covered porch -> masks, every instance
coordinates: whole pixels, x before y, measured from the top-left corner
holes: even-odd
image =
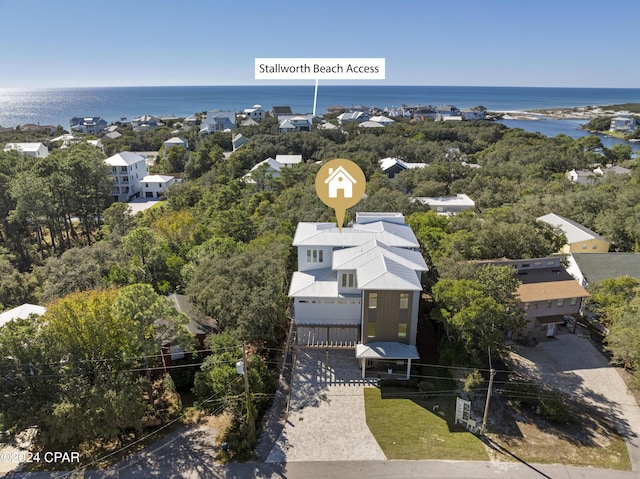
[[[392,377],[403,375],[403,379],[410,379],[412,360],[419,360],[419,355],[415,346],[397,342],[373,342],[366,344],[356,344],[356,357],[359,361],[361,370],[362,378],[366,377],[367,373],[381,376]]]

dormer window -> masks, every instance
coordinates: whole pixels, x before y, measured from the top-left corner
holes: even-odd
[[[354,274],[352,273],[346,273],[342,274],[341,284],[342,288],[353,288],[354,286]]]
[[[307,262],[309,263],[314,262],[312,263],[323,262],[323,250],[321,249],[319,250],[307,250]]]

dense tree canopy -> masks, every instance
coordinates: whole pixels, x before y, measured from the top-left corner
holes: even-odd
[[[346,213],[350,221],[358,211],[402,211],[413,229],[430,269],[425,285],[437,302],[432,314],[444,336],[443,355],[460,362],[481,361],[489,348],[497,353],[504,349],[504,333],[518,328],[522,319],[512,296],[518,283],[504,270],[493,267],[478,269],[467,260],[540,257],[557,252],[565,239],[534,218],[552,212],[571,218],[612,240],[614,250],[640,252],[640,173],[626,146],[604,148],[597,136],[573,140],[564,134],[551,138],[489,122],[413,122],[403,119],[373,133],[353,125],[340,130],[279,134],[277,120],[269,116],[258,126],[238,128],[251,141],[232,153],[231,133],[217,133],[201,138],[197,127],[179,133],[188,140],[190,152],[172,148],[163,153],[157,169],[183,173],[184,182],[171,187],[166,203],[132,217],[124,204],[109,205],[109,170],[103,158],[119,151],[159,151],[174,129],[165,127],[138,133],[123,125],[120,139],[104,141],[106,153],[82,142],[64,150],[55,146],[47,159],[28,158],[16,152],[0,152],[0,310],[34,301],[50,307],[45,322],[30,320],[12,322],[0,331],[0,368],[6,380],[0,386],[0,405],[5,421],[23,428],[34,424],[51,433],[51,444],[57,447],[87,439],[108,441],[125,429],[140,429],[144,418],[159,414],[150,403],[149,381],[143,356],[152,360],[160,341],[187,341],[179,318],[159,295],[182,291],[225,334],[208,339],[211,348],[232,347],[232,356],[214,355],[206,361],[197,383],[200,398],[205,399],[230,382],[234,372],[227,366],[238,356],[238,340],[275,344],[287,331],[288,282],[296,262],[291,240],[299,221],[334,221],[334,212],[318,199],[313,183],[321,161],[342,157],[355,161],[367,176],[367,197]],[[613,310],[619,290],[602,289],[591,296],[602,317],[610,318],[611,350],[617,360],[635,367],[636,296],[629,296]],[[451,195],[466,193],[476,202],[476,210],[449,217],[438,215],[412,197]],[[566,170],[614,163],[632,169],[632,175],[607,175],[583,186],[566,180]],[[253,182],[246,181],[245,174],[259,162],[279,154],[301,154],[304,161],[275,175],[259,172]],[[378,168],[379,159],[387,157],[428,164],[425,168],[408,169],[389,180]],[[155,321],[159,318],[178,329],[161,330]]]
[[[485,358],[489,350],[498,355],[505,351],[505,339],[508,332],[518,331],[525,323],[524,312],[518,305],[515,293],[520,282],[514,277],[512,267],[487,265],[471,270],[470,278],[452,279],[442,279],[433,288],[433,294],[438,306],[434,316],[444,327],[449,343],[444,349],[448,354],[455,350],[455,361],[461,363],[468,359],[476,362]],[[445,359],[453,362],[454,356]]]
[[[192,348],[192,338],[185,329],[186,317],[176,311],[165,297],[157,295],[149,285],[137,284],[125,288],[74,293],[52,303],[43,317],[9,322],[0,329],[0,371],[4,380],[0,383],[0,408],[6,425],[20,429],[38,425],[38,442],[47,447],[72,448],[85,441],[93,443],[115,439],[126,429],[141,430],[144,417],[162,412],[154,410],[154,393],[148,368],[159,362],[160,346],[171,343],[180,344],[187,350]]]

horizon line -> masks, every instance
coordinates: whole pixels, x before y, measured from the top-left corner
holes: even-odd
[[[119,88],[168,88],[217,87],[273,87],[285,86],[289,87],[302,86],[306,86],[313,87],[313,83],[305,84],[299,84],[307,80],[302,80],[295,83],[249,84],[179,84],[157,85],[108,85],[86,86],[67,86],[45,87],[20,87],[0,86],[0,91],[50,90],[71,89],[96,89]],[[451,85],[397,84],[372,84],[332,83],[322,85],[320,86],[361,87],[365,86],[372,87],[416,87],[439,88],[527,88],[550,89],[585,89],[630,90],[640,90],[640,87],[614,87],[592,86],[542,86],[520,85]]]

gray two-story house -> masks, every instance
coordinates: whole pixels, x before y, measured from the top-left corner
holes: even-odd
[[[429,270],[418,248],[418,241],[401,213],[358,213],[354,224],[341,230],[333,223],[299,223],[293,241],[298,250],[298,271],[293,274],[289,295],[294,301],[294,319],[297,327],[299,344],[304,347],[353,347],[364,377],[367,372],[388,371],[410,374],[411,360],[419,358],[415,345],[417,328],[419,298],[422,290],[421,272]]]

